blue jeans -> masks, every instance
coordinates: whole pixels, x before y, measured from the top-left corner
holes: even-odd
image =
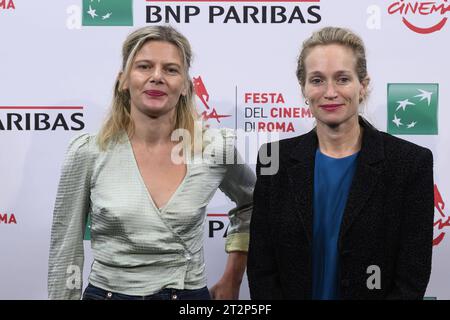
[[[208,288],[204,287],[200,289],[189,290],[185,289],[177,289],[167,288],[160,291],[154,294],[145,296],[139,296],[129,295],[118,293],[112,292],[96,287],[89,283],[84,292],[82,299],[85,300],[209,300],[211,299]]]

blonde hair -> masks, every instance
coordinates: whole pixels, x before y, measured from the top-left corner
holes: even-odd
[[[179,49],[183,62],[185,78],[187,82],[187,90],[186,95],[181,95],[176,107],[175,129],[185,129],[194,137],[194,130],[195,122],[198,118],[194,101],[194,91],[193,84],[189,75],[189,69],[191,65],[192,55],[191,47],[188,40],[184,36],[171,26],[147,26],[136,30],[127,37],[122,48],[122,68],[120,73],[115,82],[112,105],[109,114],[98,135],[98,144],[101,150],[105,150],[110,142],[117,142],[121,134],[124,130],[131,137],[134,132],[134,124],[130,112],[130,95],[128,90],[124,88],[124,81],[129,75],[132,64],[138,51],[142,48],[144,44],[150,41],[162,41],[170,43],[174,45]]]
[[[360,82],[367,81],[368,77],[365,47],[361,38],[350,30],[344,28],[334,27],[325,27],[313,33],[310,38],[304,41],[302,47],[301,52],[297,61],[297,66],[296,75],[303,92],[306,81],[306,74],[305,61],[306,57],[315,46],[321,45],[338,44],[350,48],[353,52],[356,58],[356,73]]]

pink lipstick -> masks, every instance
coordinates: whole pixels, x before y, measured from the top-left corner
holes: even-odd
[[[323,105],[319,105],[319,107],[327,111],[334,111],[338,109],[339,108],[345,104],[325,104]]]
[[[160,97],[166,95],[166,93],[162,91],[156,90],[146,90],[145,93],[150,96],[153,97]]]

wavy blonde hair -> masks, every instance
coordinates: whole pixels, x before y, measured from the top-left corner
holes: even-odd
[[[187,82],[187,92],[185,96],[181,95],[176,107],[176,116],[174,129],[186,129],[194,138],[195,121],[199,118],[195,107],[194,98],[194,88],[189,73],[192,57],[192,51],[188,40],[184,36],[171,26],[147,26],[136,30],[127,37],[122,48],[122,68],[115,82],[112,104],[110,111],[98,135],[97,141],[101,150],[105,150],[111,142],[118,142],[122,132],[125,131],[131,137],[134,133],[134,124],[130,112],[131,105],[129,91],[124,88],[124,80],[128,78],[131,67],[138,51],[142,48],[144,44],[150,41],[162,41],[170,43],[174,45],[179,49],[183,62],[184,72],[184,76]]]

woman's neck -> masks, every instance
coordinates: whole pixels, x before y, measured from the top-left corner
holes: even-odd
[[[157,117],[153,117],[137,112],[132,112],[131,116],[134,123],[134,132],[131,138],[133,142],[145,145],[149,147],[172,143],[171,138],[175,124],[175,112],[170,112]]]
[[[340,158],[348,156],[358,152],[361,148],[363,128],[358,124],[358,117],[355,121],[348,122],[336,127],[331,127],[319,122],[317,128],[317,133],[320,151],[324,154],[336,158]]]

